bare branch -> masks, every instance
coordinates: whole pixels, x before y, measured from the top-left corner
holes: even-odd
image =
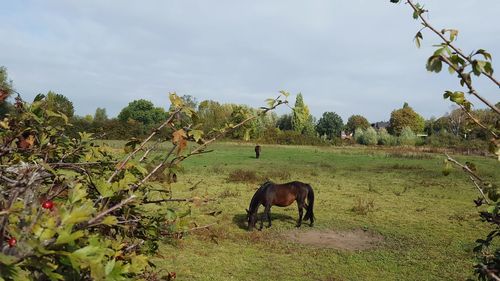
[[[485,201],[488,205],[490,204],[488,200],[483,191],[477,183],[474,177],[473,176],[469,176],[471,180],[474,184],[483,197]]]
[[[476,179],[482,182],[485,181],[480,177],[473,171],[467,166],[462,164],[447,154],[446,153],[447,159],[447,160],[462,168],[462,169],[468,173]]]

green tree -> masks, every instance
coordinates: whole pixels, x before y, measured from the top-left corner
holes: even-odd
[[[229,121],[233,110],[233,106],[229,104],[221,104],[218,102],[210,100],[205,100],[199,103],[197,113],[197,121],[199,128],[205,132],[205,133],[209,133],[212,129],[220,129],[224,127]]]
[[[254,110],[246,105],[237,105],[233,107],[233,111],[230,117],[230,127],[244,121],[244,120],[248,118],[254,114]],[[248,140],[253,136],[255,131],[257,127],[257,119],[255,119],[249,122],[248,122],[242,126],[232,131],[232,137],[237,139],[241,139]]]
[[[122,109],[118,116],[118,119],[123,122],[127,122],[129,119],[137,121],[142,123],[147,127],[159,123],[167,118],[167,114],[164,109],[159,107],[155,107],[152,102],[147,100],[141,99],[139,100],[135,100],[129,103],[126,107]]]
[[[277,127],[281,130],[291,130],[293,129],[292,122],[292,115],[290,114],[284,114],[279,117],[277,121]]]
[[[296,98],[295,106],[294,106],[292,118],[292,126],[293,130],[299,132],[303,134],[307,134],[309,135],[314,134],[314,120],[310,112],[308,106],[304,102],[303,97],[301,93],[299,93]]]
[[[404,103],[403,108],[395,110],[391,113],[389,132],[398,136],[402,131],[404,127],[408,127],[414,132],[423,132],[425,124],[424,118],[417,113],[406,103]]]
[[[94,122],[98,123],[102,123],[108,120],[108,115],[107,117],[106,109],[104,108],[97,108],[94,115],[93,120]]]
[[[48,110],[50,110],[54,112],[58,112],[62,113],[67,116],[66,117],[70,118],[74,116],[74,107],[72,102],[65,96],[61,94],[58,94],[52,91],[49,91],[45,97],[46,105]]]
[[[347,122],[345,128],[346,131],[352,133],[354,132],[356,128],[360,128],[364,130],[365,130],[370,127],[370,124],[368,120],[364,117],[360,115],[353,115],[349,117]]]
[[[342,118],[337,114],[334,112],[324,112],[322,116],[319,120],[317,125],[316,126],[316,130],[319,134],[321,136],[326,135],[328,139],[332,139],[339,136],[344,126]]]
[[[8,75],[6,67],[0,66],[0,117],[4,116],[4,115],[10,111],[11,105],[6,100],[11,94],[13,90],[12,81],[8,79]]]

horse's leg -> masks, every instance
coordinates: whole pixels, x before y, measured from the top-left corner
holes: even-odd
[[[261,217],[259,230],[262,230],[263,228],[263,224],[265,214],[266,216],[266,211],[265,209]],[[264,203],[263,205],[265,206]]]
[[[270,213],[271,205],[265,207],[264,213],[267,217],[268,221],[268,227],[271,227],[271,218]]]
[[[303,198],[301,201],[298,197],[297,199],[297,201],[299,216],[298,221],[296,227],[300,227],[302,222],[303,214],[304,202]]]

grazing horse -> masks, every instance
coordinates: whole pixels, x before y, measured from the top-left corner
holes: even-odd
[[[254,150],[255,150],[256,155],[256,159],[258,159],[260,157],[261,147],[260,145],[256,145]]]
[[[308,184],[297,181],[281,184],[276,184],[270,181],[266,181],[255,193],[252,198],[250,203],[249,210],[247,210],[248,226],[248,230],[252,230],[255,226],[257,219],[257,212],[260,205],[263,205],[265,209],[264,214],[267,218],[269,223],[268,227],[271,227],[271,223],[270,210],[273,205],[284,207],[291,205],[295,201],[297,201],[299,216],[296,227],[301,227],[302,219],[306,220],[310,220],[310,226],[313,226],[314,220],[315,219],[313,211],[314,203],[314,193],[312,187]],[[263,218],[261,218],[260,230],[263,228]],[[306,208],[306,213],[303,219],[303,208]],[[308,202],[306,203],[306,197]]]

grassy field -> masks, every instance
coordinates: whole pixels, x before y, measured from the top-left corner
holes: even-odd
[[[233,143],[223,143],[213,146],[214,152],[187,159],[184,163],[184,170],[178,174],[179,182],[172,184],[173,198],[191,198],[214,199],[216,201],[187,203],[171,203],[172,207],[181,212],[191,207],[191,215],[185,219],[187,228],[215,223],[212,227],[191,232],[179,240],[174,240],[161,246],[160,255],[154,259],[159,268],[177,273],[177,280],[462,280],[472,276],[474,240],[486,235],[489,231],[478,219],[477,211],[472,201],[478,194],[462,172],[455,170],[446,178],[442,174],[443,155],[348,147],[319,147],[263,146],[261,159],[254,159],[253,146]],[[360,251],[348,251],[325,247],[318,247],[292,242],[286,236],[293,231],[297,213],[296,204],[286,208],[272,207],[273,226],[262,231],[247,232],[245,228],[245,211],[255,190],[266,177],[278,182],[298,180],[312,184],[316,194],[315,211],[317,221],[313,230],[362,231],[382,235],[383,241],[376,248]],[[493,159],[457,156],[457,160],[474,162],[483,176],[489,177],[496,182],[500,182],[500,164]],[[310,226],[303,226],[299,231],[311,231]]]

